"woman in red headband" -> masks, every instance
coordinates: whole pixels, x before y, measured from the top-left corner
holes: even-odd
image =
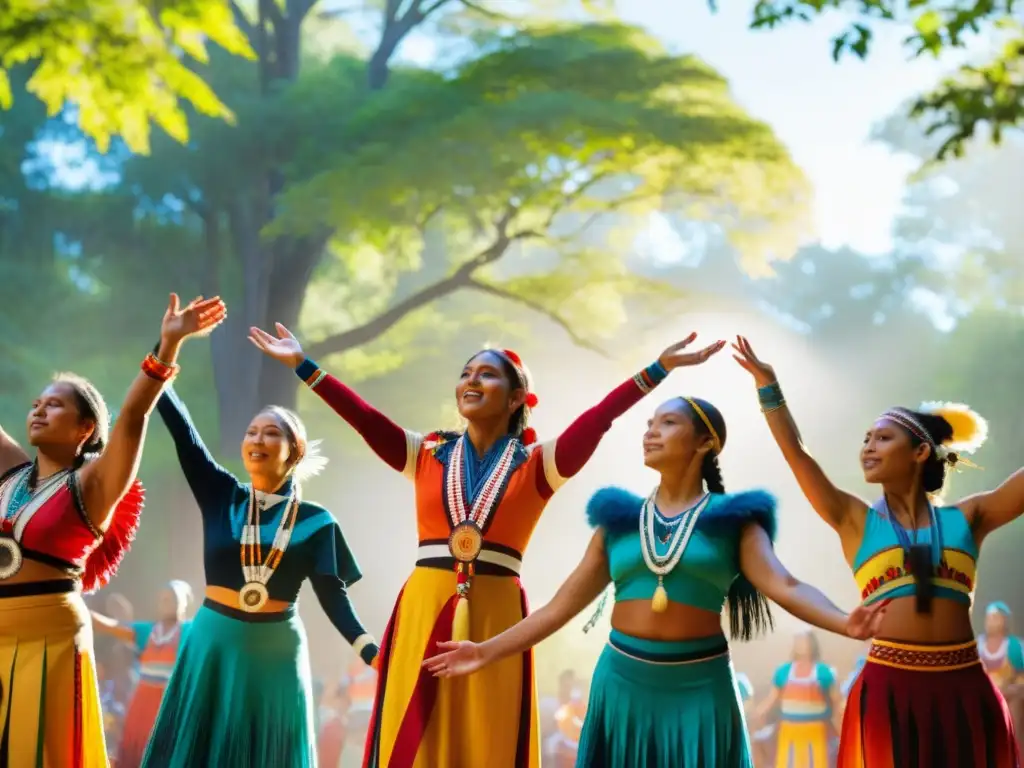
[[[455,389],[458,411],[468,425],[464,433],[438,432],[422,435],[399,427],[306,357],[294,336],[279,324],[277,338],[254,327],[249,338],[265,353],[287,365],[358,432],[381,459],[415,483],[419,548],[417,565],[400,594],[380,646],[378,690],[364,757],[364,768],[432,768],[436,766],[506,766],[510,768],[540,768],[540,746],[532,651],[505,659],[470,677],[442,681],[422,669],[423,660],[435,652],[438,641],[489,639],[520,621],[528,611],[519,577],[522,556],[540,516],[554,492],[583,467],[612,423],[663,380],[673,368],[701,363],[725,346],[721,340],[697,352],[685,352],[696,333],[667,349],[656,362],[617,387],[606,398],[577,418],[557,439],[539,444],[527,420],[537,402],[526,367],[512,350],[483,350],[467,360]]]

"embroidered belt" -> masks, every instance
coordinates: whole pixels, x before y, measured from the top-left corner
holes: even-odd
[[[899,669],[942,672],[961,669],[980,664],[976,641],[972,640],[950,645],[917,645],[874,639],[866,661]]]
[[[478,575],[520,576],[522,567],[522,554],[511,548],[490,542],[484,541],[481,550],[474,561],[474,570]],[[451,556],[447,540],[425,540],[420,542],[416,566],[434,568],[452,571],[458,562]]]

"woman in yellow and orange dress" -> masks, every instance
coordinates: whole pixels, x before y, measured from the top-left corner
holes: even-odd
[[[474,768],[478,766],[540,768],[540,743],[532,651],[508,658],[469,678],[441,681],[422,669],[423,660],[434,653],[437,643],[457,639],[487,640],[520,621],[529,611],[519,576],[523,554],[540,516],[554,492],[583,467],[614,420],[654,388],[675,367],[704,360],[725,345],[720,341],[697,353],[682,353],[696,334],[669,348],[655,363],[614,389],[604,400],[578,417],[556,440],[537,445],[527,422],[537,402],[521,359],[511,350],[485,350],[473,356],[464,366],[455,389],[459,412],[468,425],[465,433],[436,432],[424,436],[401,428],[305,357],[297,339],[278,324],[278,338],[253,327],[250,338],[263,352],[287,365],[358,432],[381,459],[415,483],[419,549],[417,565],[400,594],[381,644],[377,695],[364,756],[364,768]]]

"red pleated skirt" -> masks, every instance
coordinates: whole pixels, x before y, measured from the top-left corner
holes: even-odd
[[[849,694],[844,717],[837,768],[1018,768],[1019,761],[1012,720],[1005,701],[981,666],[975,642],[946,646],[926,646],[874,641],[867,662]]]
[[[140,681],[129,705],[124,721],[122,741],[117,753],[116,768],[136,768],[140,766],[159,711],[166,685],[144,681]]]

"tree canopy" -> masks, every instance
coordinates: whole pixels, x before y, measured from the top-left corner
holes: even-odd
[[[207,42],[213,42],[234,55],[255,56],[245,36],[235,24],[231,3],[226,0],[163,0],[156,4],[130,0],[98,3],[87,0],[1,0],[0,5],[0,108],[9,109],[12,104],[11,72],[27,69],[26,89],[42,101],[52,117],[70,105],[78,126],[105,152],[113,136],[120,136],[133,152],[148,153],[152,120],[177,141],[188,141],[188,128],[183,99],[201,114],[233,121],[232,113],[194,70],[192,65],[209,61]]]
[[[756,29],[770,29],[780,24],[798,20],[806,22],[827,11],[840,11],[855,18],[833,41],[832,56],[836,61],[846,53],[865,59],[870,53],[875,28],[880,24],[908,24],[911,30],[904,43],[913,56],[937,56],[945,50],[965,48],[975,34],[990,35],[997,43],[996,54],[988,62],[966,64],[912,104],[911,114],[928,120],[928,130],[942,137],[934,152],[939,159],[962,154],[969,140],[985,125],[995,143],[999,143],[1005,128],[1019,127],[1024,119],[1024,29],[1017,0],[994,0],[989,2],[921,0],[898,2],[894,0],[756,0],[751,26]]]

